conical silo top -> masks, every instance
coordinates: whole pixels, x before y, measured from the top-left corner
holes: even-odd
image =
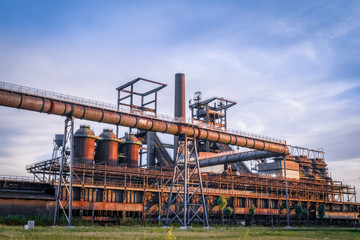
[[[100,135],[99,134],[100,140],[109,141],[120,141],[113,132],[113,129],[107,128],[103,129],[103,131]]]
[[[141,141],[139,141],[135,135],[133,134],[135,133],[130,132],[130,133],[126,135],[126,142],[124,143],[131,144],[136,144],[141,146],[142,145]]]
[[[81,137],[96,138],[96,137],[93,131],[91,130],[89,125],[81,125],[79,129],[75,132],[74,137]]]

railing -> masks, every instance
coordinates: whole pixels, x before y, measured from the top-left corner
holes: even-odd
[[[151,112],[133,109],[122,107],[112,104],[97,101],[68,95],[29,87],[3,82],[0,81],[0,88],[12,91],[14,91],[45,97],[68,102],[81,104],[90,106],[102,109],[107,110],[119,111],[133,114],[141,116],[146,116],[176,123],[184,123],[193,124],[203,128],[219,131],[226,133],[232,133],[254,138],[262,140],[286,144],[285,140],[252,133],[244,131],[232,129],[227,129],[227,130],[211,125],[202,122],[198,122],[190,118],[175,117],[167,115],[161,114],[155,114]]]
[[[10,175],[0,175],[0,180],[10,181],[25,182],[40,182],[40,180],[36,179],[35,176],[33,177],[20,176]]]
[[[306,156],[310,158],[319,158],[324,159],[325,155],[325,151],[324,153],[323,149],[317,149],[319,150],[305,148],[301,147],[288,145],[291,155],[295,156],[299,156],[302,155]]]
[[[46,160],[39,161],[31,164],[26,165],[26,170],[30,170],[34,168],[42,166],[46,166],[46,165],[50,164],[52,165],[56,163],[57,164],[59,164],[60,160],[60,157],[58,157],[58,158]]]

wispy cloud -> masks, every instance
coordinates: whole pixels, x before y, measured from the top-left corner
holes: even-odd
[[[287,139],[290,144],[313,148],[325,147],[326,157],[333,176],[356,184],[356,170],[360,170],[358,162],[360,138],[359,115],[360,82],[355,71],[346,71],[359,61],[359,12],[356,1],[345,4],[321,2],[317,3],[307,2],[300,4],[282,2],[276,9],[272,4],[240,3],[236,1],[220,4],[213,2],[204,4],[188,2],[167,3],[162,1],[154,3],[142,2],[119,4],[115,1],[110,1],[106,4],[91,4],[66,12],[60,7],[54,16],[37,17],[34,21],[27,22],[21,18],[0,22],[0,80],[102,101],[116,103],[116,87],[139,76],[167,83],[168,87],[159,93],[159,112],[173,115],[174,74],[181,71],[186,74],[186,95],[189,100],[195,91],[202,91],[204,97],[216,95],[235,100],[239,103],[229,111],[229,127]],[[63,119],[57,117],[11,109],[0,108],[0,130],[2,138],[0,142],[0,169],[10,169],[0,173],[25,174],[25,165],[51,155],[53,134],[63,131]],[[98,135],[105,125],[90,123]],[[352,166],[352,171],[347,171],[341,164]],[[28,17],[36,14],[23,9]],[[1,12],[5,19],[10,17]],[[48,24],[40,24],[48,19]],[[84,122],[76,121],[77,126]]]

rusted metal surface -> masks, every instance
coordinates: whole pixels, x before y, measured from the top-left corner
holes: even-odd
[[[96,157],[95,161],[98,162],[104,162],[109,166],[115,166],[117,165],[118,153],[118,144],[120,141],[113,132],[112,129],[104,129],[102,133],[99,136],[100,139],[97,143],[96,153]]]
[[[138,167],[139,161],[139,154],[140,146],[143,144],[133,135],[135,134],[131,133],[126,136],[125,146],[126,144],[127,159],[127,163],[129,167],[133,168]]]
[[[90,210],[111,211],[137,211],[141,212],[143,209],[143,204],[141,203],[121,203],[101,202],[93,202],[77,201],[73,201],[73,209],[76,210]]]
[[[86,164],[93,164],[94,157],[95,151],[95,141],[96,137],[93,132],[88,125],[81,125],[79,129],[75,132],[74,137],[74,148],[75,162],[83,162]]]
[[[52,217],[55,209],[55,201],[38,199],[17,198],[7,199],[0,197],[0,216],[6,217],[12,215],[30,216],[32,217],[45,215],[51,217]]]
[[[0,89],[0,105],[10,107],[46,113],[63,116],[66,115],[71,115],[76,118],[128,127],[154,131],[155,132],[161,132],[174,135],[180,135],[184,134],[188,136],[194,136],[199,139],[215,142],[223,143],[238,146],[283,154],[287,154],[289,150],[286,144],[278,143],[252,137],[239,135],[205,127],[199,125],[179,122],[167,121],[153,117],[118,111],[103,108],[99,108],[77,103],[69,102],[52,98],[42,97],[30,94]]]
[[[325,218],[328,219],[356,219],[357,217],[357,213],[355,212],[333,212],[325,211]]]
[[[279,215],[279,211],[278,209],[262,208],[261,209],[257,208],[255,210],[255,214],[258,215]],[[234,208],[235,215],[236,214],[249,215],[249,209],[248,207],[246,208]]]
[[[135,212],[147,219],[157,219],[158,209],[158,192],[161,191],[162,205],[161,212],[164,217],[170,186],[171,171],[165,168],[157,170],[147,170],[142,168],[114,167],[101,165],[89,166],[77,163],[74,167],[76,175],[74,182],[75,197],[82,200],[75,200],[75,216],[79,216],[79,211],[83,211],[83,219],[91,220],[91,213],[94,208],[96,221],[117,221],[125,215],[131,217],[130,212]],[[228,205],[234,208],[237,219],[247,215],[252,204],[256,204],[256,214],[259,218],[268,219],[269,213],[275,216],[284,217],[284,204],[285,200],[284,185],[284,179],[251,174],[243,174],[239,176],[234,174],[214,174],[208,173],[202,175],[205,195],[211,220],[218,219],[217,198],[221,195],[227,197]],[[296,204],[300,204],[314,214],[310,217],[314,222],[316,218],[316,208],[321,202],[325,205],[329,213],[327,219],[336,219],[343,221],[354,219],[354,211],[358,216],[360,209],[360,203],[347,202],[347,196],[352,196],[356,194],[355,189],[338,182],[334,183],[303,179],[293,180],[288,179],[288,184],[290,204],[292,211]],[[117,191],[121,193],[121,198],[113,198]],[[272,200],[272,211],[267,203]],[[21,204],[26,205],[25,199]],[[342,195],[341,199],[335,195]],[[45,168],[38,171],[46,171]],[[86,192],[92,193],[86,196]],[[156,181],[160,185],[155,185]],[[92,176],[96,176],[96,180]]]

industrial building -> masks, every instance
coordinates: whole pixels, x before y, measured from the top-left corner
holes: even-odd
[[[0,82],[0,105],[65,117],[64,134],[55,134],[52,158],[25,166],[34,177],[14,177],[0,176],[0,215],[5,216],[17,214],[30,216],[43,214],[57,218],[63,212],[70,221],[73,217],[100,223],[118,223],[123,219],[135,219],[166,224],[178,221],[185,227],[197,221],[207,226],[220,221],[217,199],[225,195],[229,206],[234,209],[234,214],[225,220],[237,224],[243,221],[250,222],[249,209],[255,206],[255,221],[260,224],[286,224],[288,212],[290,219],[295,219],[295,207],[300,204],[307,213],[301,222],[314,223],[318,222],[317,211],[320,204],[325,205],[325,221],[334,224],[350,224],[359,217],[360,205],[357,201],[355,188],[332,179],[328,173],[323,151],[287,145],[285,140],[229,129],[227,124],[228,110],[237,102],[221,97],[202,99],[202,92],[196,92],[189,103],[191,117],[186,119],[185,108],[185,74],[175,74],[175,96],[174,117],[158,114],[157,100],[165,84],[142,78],[138,78],[117,88],[118,101],[116,105]],[[105,128],[102,133],[95,133],[89,125],[81,125],[79,129],[73,128],[75,119],[83,119],[115,125],[113,129]],[[174,135],[174,142],[161,142],[161,134]],[[145,83],[154,87],[144,92],[136,90]],[[121,136],[118,126],[127,126],[130,130]],[[140,98],[140,104],[136,103],[135,98]]]

